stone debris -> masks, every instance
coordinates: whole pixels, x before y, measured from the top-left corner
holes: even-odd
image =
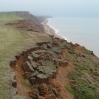
[[[52,43],[47,43],[47,47],[50,48],[52,48],[53,44],[52,46]]]
[[[41,96],[43,96],[47,94],[48,94],[48,88],[47,84],[43,83],[44,84],[40,84],[39,87],[39,92]]]
[[[55,63],[57,67],[60,66],[67,66],[68,64],[68,62],[66,60],[64,61],[60,59],[56,60],[54,60],[54,64]]]
[[[39,64],[34,62],[35,61],[30,61],[31,65],[32,65],[33,69],[38,69],[36,68],[40,65]]]
[[[23,64],[21,64],[21,66],[23,70],[24,74],[23,73],[23,77],[28,80],[30,85],[33,87],[29,93],[29,96],[33,99],[55,99],[59,97],[60,96],[60,92],[54,87],[56,86],[52,86],[49,84],[51,80],[56,78],[57,73],[59,65],[60,66],[66,66],[68,65],[68,61],[67,60],[63,60],[60,58],[59,60],[59,56],[61,56],[61,50],[62,52],[61,48],[63,47],[58,47],[60,43],[64,43],[64,44],[60,45],[63,46],[65,45],[67,49],[69,49],[70,52],[71,50],[70,51],[71,47],[71,45],[66,43],[65,42],[65,40],[57,39],[59,38],[54,38],[54,36],[50,36],[52,37],[52,42],[43,42],[37,43],[37,45],[35,47],[31,48],[26,51],[24,51],[19,55],[15,57],[17,58],[16,59],[12,59],[14,60],[10,62],[10,66],[16,66],[16,61],[20,59],[21,57],[19,56],[22,55],[23,60]],[[17,86],[17,82],[14,77],[12,85],[15,89]],[[53,51],[51,52],[51,54],[49,50]],[[54,58],[55,53],[56,55]],[[55,58],[56,57],[58,58]]]
[[[27,61],[22,65],[24,66],[22,66],[24,71],[27,72],[31,72],[32,71],[33,73],[34,70],[31,64]]]
[[[29,96],[33,99],[37,99],[37,98],[39,95],[39,91],[37,89],[33,89],[29,92]]]
[[[33,57],[29,55],[28,58],[29,60],[33,60]]]

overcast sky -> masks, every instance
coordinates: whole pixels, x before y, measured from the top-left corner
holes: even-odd
[[[39,14],[49,15],[56,16],[70,16],[73,17],[71,16],[75,17],[73,16],[82,17],[99,17],[99,0],[0,0],[0,11],[30,11],[31,13],[35,12]]]

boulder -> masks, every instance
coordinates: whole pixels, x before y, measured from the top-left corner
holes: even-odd
[[[41,46],[41,45],[49,43],[50,42],[38,42],[40,43],[35,43],[40,46]]]
[[[40,96],[38,96],[37,99],[46,99],[44,97]]]
[[[53,44],[55,45],[59,45],[58,40],[57,39],[53,39]]]
[[[49,94],[45,96],[45,99],[56,99],[56,96],[54,94],[53,92],[53,94]]]
[[[75,54],[75,51],[69,50],[68,52],[71,54]]]
[[[62,52],[58,49],[53,48],[52,50],[56,53],[58,54]]]
[[[23,66],[22,67],[25,72],[33,72],[34,70],[31,64],[27,61],[23,64]]]
[[[39,85],[39,92],[41,96],[43,96],[47,94],[48,94],[48,87],[46,83],[43,83]]]
[[[33,99],[37,99],[37,98],[39,95],[39,91],[37,89],[33,89],[29,92],[29,96]]]
[[[10,61],[10,64],[9,64],[11,67],[16,66],[16,61],[17,61],[15,57]]]
[[[30,72],[25,72],[24,75],[27,79],[30,79],[32,77],[32,73]]]
[[[32,73],[32,77],[35,77],[39,74],[38,71],[34,71],[36,72]]]
[[[43,50],[37,50],[33,52],[37,54],[44,53],[47,51]]]
[[[13,96],[17,95],[18,89],[13,87],[12,89],[11,96]]]
[[[14,95],[16,96],[11,97],[11,99],[28,99],[24,96]]]
[[[42,47],[42,48],[46,50],[47,48],[47,44],[43,44]]]
[[[54,60],[55,63],[57,67],[60,66],[67,66],[68,64],[68,62],[66,61],[64,61],[60,59],[56,60]]]
[[[43,59],[47,60],[51,60],[52,58],[53,57],[49,54],[46,54],[45,58]]]
[[[65,46],[69,51],[72,47],[70,44],[66,43]]]
[[[52,89],[56,97],[60,97],[58,96],[60,95],[57,89],[53,88]]]
[[[36,80],[37,79],[33,77],[29,79],[30,84],[33,85],[35,84]]]
[[[39,59],[39,55],[33,52],[32,51],[32,56],[34,60],[38,60]]]
[[[40,50],[41,48],[41,50],[43,49],[39,46],[35,46],[34,48],[33,46],[33,51]]]
[[[28,58],[29,60],[33,60],[33,57],[29,55]]]
[[[17,86],[17,81],[15,79],[12,83],[12,85],[15,89]]]
[[[34,61],[30,61],[31,64],[34,69],[38,69],[37,68],[39,64],[35,63]]]
[[[52,43],[47,43],[47,47],[50,48],[52,48]]]
[[[47,76],[44,74],[38,74],[37,77],[37,83],[39,84],[48,82],[47,81]]]
[[[39,66],[43,66],[43,62],[44,61],[40,60],[35,61],[39,64],[41,65]]]

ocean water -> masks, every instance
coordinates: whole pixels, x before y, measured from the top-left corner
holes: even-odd
[[[99,18],[84,18],[68,17],[54,17],[56,18],[51,18],[49,19],[49,23],[48,23],[54,30],[55,28],[56,33],[61,36],[65,38],[66,40],[75,44],[76,43],[81,44],[79,45],[84,46],[88,49],[94,52],[95,55],[99,57],[99,44],[98,46],[99,42]]]

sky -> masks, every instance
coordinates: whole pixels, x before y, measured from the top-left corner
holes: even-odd
[[[0,0],[0,12],[5,11],[28,11],[33,14],[33,13],[36,14],[48,15],[55,16],[60,16],[75,17],[99,17],[99,11],[98,13],[99,7],[99,0]]]

